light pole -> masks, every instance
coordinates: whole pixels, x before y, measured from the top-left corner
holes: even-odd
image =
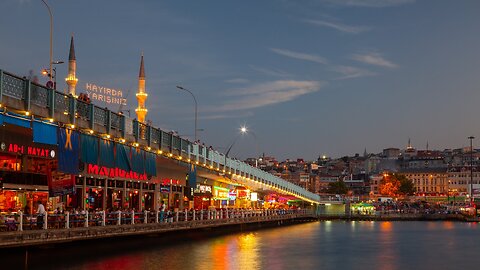
[[[45,69],[42,70],[42,75],[48,76],[50,78],[50,82],[54,85],[49,85],[49,83],[47,83],[47,87],[54,88],[52,89],[56,90],[56,84],[57,80],[56,79],[56,68],[54,67],[51,69],[52,73]],[[57,65],[62,64],[65,62],[61,61],[55,61],[50,63],[53,65]],[[52,80],[53,78],[53,82]]]
[[[44,3],[48,10],[50,18],[50,51],[49,70],[49,76],[51,82],[52,80],[52,76],[53,54],[53,15],[49,6],[45,1],[46,0],[42,0],[43,4]]]
[[[475,137],[473,136],[468,137],[468,138],[470,141],[470,199],[471,205],[472,205],[474,201],[473,196],[473,140]]]
[[[197,141],[197,131],[198,131],[197,127],[197,123],[198,107],[197,101],[195,95],[189,90],[181,86],[177,86],[175,87],[179,89],[187,92],[193,97],[195,105],[195,122],[194,139],[196,143]]]

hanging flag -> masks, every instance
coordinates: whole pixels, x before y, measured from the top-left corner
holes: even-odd
[[[197,172],[196,167],[194,164],[191,164],[189,168],[188,179],[188,186],[191,187],[196,187],[196,176]]]
[[[79,133],[73,130],[69,129],[62,128],[58,128],[57,132],[58,140],[58,171],[75,175],[79,173],[79,161],[80,157],[79,144]]]

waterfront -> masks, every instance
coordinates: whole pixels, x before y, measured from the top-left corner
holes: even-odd
[[[479,225],[475,223],[451,222],[381,222],[365,221],[359,222],[331,221],[323,221],[290,226],[224,235],[208,236],[210,233],[192,234],[182,238],[182,232],[174,235],[155,237],[145,237],[113,242],[108,241],[86,242],[79,244],[73,243],[64,247],[58,246],[29,250],[29,269],[45,268],[52,269],[213,269],[404,269],[453,269],[476,266],[480,246],[476,242],[480,235]],[[2,251],[2,262],[16,258],[12,269],[21,269],[23,263],[20,256]]]

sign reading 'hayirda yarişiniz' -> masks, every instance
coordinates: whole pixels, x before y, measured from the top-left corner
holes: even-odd
[[[114,104],[126,106],[127,104],[127,100],[122,90],[110,88],[102,86],[97,85],[93,83],[85,83],[85,89],[88,96],[91,100],[100,101],[109,104]]]

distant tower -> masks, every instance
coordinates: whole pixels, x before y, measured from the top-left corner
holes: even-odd
[[[148,96],[148,95],[145,90],[145,80],[144,61],[143,54],[142,52],[141,59],[138,86],[138,91],[136,94],[138,105],[137,109],[135,109],[136,115],[137,113],[137,118],[139,122],[145,123],[145,121],[146,115],[148,111],[145,105],[145,102]]]
[[[70,95],[76,96],[76,85],[78,81],[76,77],[76,60],[74,47],[74,43],[73,34],[71,37],[70,49],[69,54],[69,58],[68,73],[67,78],[65,78],[66,82],[68,86],[68,91]]]
[[[413,148],[411,144],[410,138],[408,139],[407,150],[412,150]]]

